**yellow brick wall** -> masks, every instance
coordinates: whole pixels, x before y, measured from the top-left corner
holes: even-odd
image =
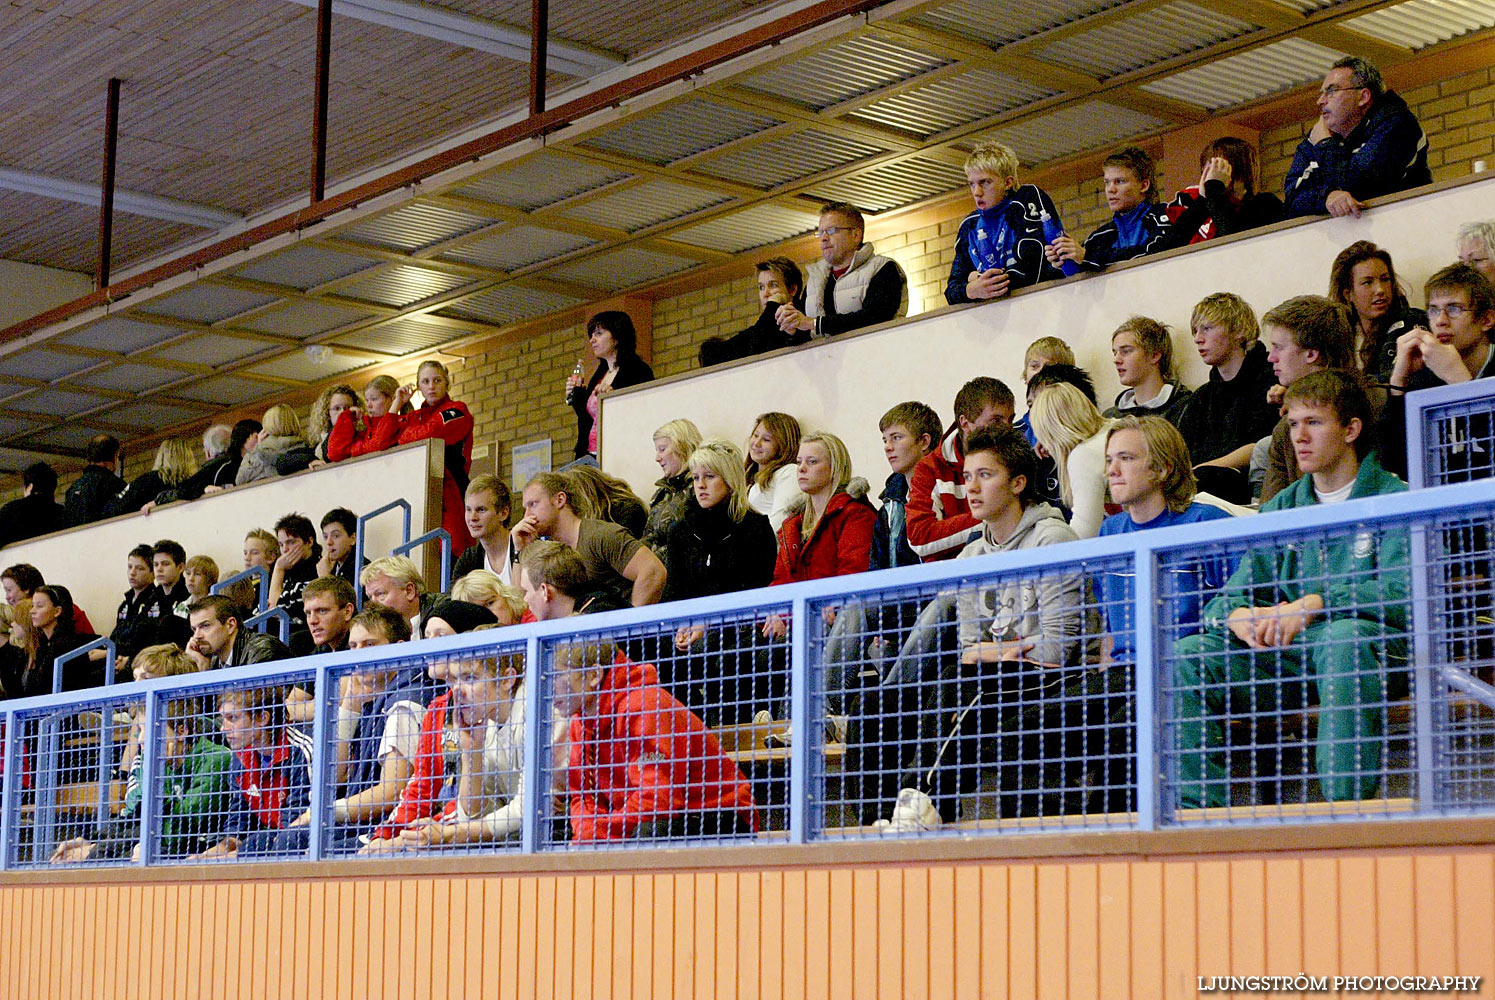
[[[1492,142],[1495,138],[1495,76],[1488,67],[1479,70],[1405,91],[1401,94],[1424,128],[1429,140],[1429,165],[1435,182],[1471,174],[1474,160],[1492,160]],[[1296,148],[1311,127],[1312,120],[1263,132],[1261,150],[1263,182],[1262,190],[1280,193]]]

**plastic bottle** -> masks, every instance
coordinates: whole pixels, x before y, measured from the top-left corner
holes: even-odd
[[[576,393],[582,388],[581,385],[568,385],[565,394],[565,402],[569,405],[573,405]],[[583,374],[583,362],[580,357],[576,361],[571,373],[571,379],[580,379]]]
[[[1040,217],[1045,244],[1050,245],[1060,236],[1064,233],[1063,228],[1044,210]],[[1070,276],[1079,273],[1079,265],[1072,260],[1065,258],[1060,265],[1060,269],[1063,275]]]

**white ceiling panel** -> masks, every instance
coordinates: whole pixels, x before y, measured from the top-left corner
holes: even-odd
[[[1054,95],[1058,92],[987,69],[979,69],[943,78],[923,86],[903,91],[852,112],[852,117],[903,130],[923,138],[948,129],[1002,113]]]
[[[201,323],[214,323],[268,304],[276,300],[273,296],[217,285],[203,283],[190,286],[165,298],[151,301],[141,307],[141,311]]]
[[[565,263],[546,272],[546,276],[615,291],[663,278],[695,266],[699,260],[628,246],[610,252],[588,255],[581,259]]]
[[[66,417],[103,406],[112,401],[107,397],[55,388],[48,388],[8,400],[6,404],[7,408],[26,413],[32,413],[55,417]]]
[[[660,165],[667,164],[767,130],[782,123],[780,119],[762,113],[741,109],[701,97],[695,97],[649,110],[585,138],[581,145]]]
[[[121,316],[113,316],[95,323],[69,330],[58,338],[59,343],[126,354],[181,336],[186,332],[180,328],[149,323]]]
[[[913,203],[929,197],[963,188],[966,183],[965,173],[956,165],[916,156],[893,163],[882,165],[851,175],[830,180],[807,191],[808,195],[827,201],[838,200],[849,201],[865,212],[881,212]]]
[[[484,216],[421,202],[414,202],[363,222],[338,234],[344,239],[413,253],[430,245],[494,224],[492,220]]]
[[[296,351],[247,368],[247,372],[264,376],[292,379],[304,382],[320,381],[371,364],[369,360],[363,357],[334,349],[325,352],[317,351],[315,358],[304,351]]]
[[[1319,80],[1344,53],[1303,39],[1289,38],[1172,75],[1141,86],[1142,90],[1189,103],[1211,111],[1231,107]]]
[[[151,356],[169,360],[199,364],[215,367],[255,355],[276,347],[275,343],[254,338],[214,334],[196,336],[191,340],[170,345],[150,352]]]
[[[21,439],[16,443],[26,446],[55,451],[68,452],[82,452],[86,450],[92,438],[100,432],[97,428],[84,425],[70,423],[57,426]]]
[[[1155,131],[1167,125],[1164,120],[1142,112],[1096,101],[1076,105],[996,131],[995,137],[1015,150],[1023,164],[1030,166],[1045,163],[1065,155],[1110,145],[1118,141]]]
[[[398,265],[365,278],[357,279],[339,288],[339,294],[348,298],[364,300],[396,308],[404,308],[426,299],[458,288],[473,282],[469,277],[449,274],[412,265]]]
[[[1472,32],[1495,27],[1495,0],[1410,0],[1393,6],[1380,9],[1345,22],[1345,27],[1388,43],[1418,50],[1438,43],[1452,40]]]
[[[263,398],[276,390],[275,386],[258,381],[230,375],[214,376],[173,391],[172,395],[187,399],[225,407],[239,406]]]
[[[441,315],[473,320],[495,325],[505,325],[574,306],[580,303],[581,299],[512,283],[508,283],[491,288],[440,311]]]
[[[808,129],[801,132],[788,133],[764,141],[736,146],[719,154],[714,154],[690,165],[693,172],[768,189],[824,171],[846,166],[887,151],[886,147],[819,129]]]
[[[1134,16],[1117,18],[1100,27],[1075,33],[1035,51],[1036,58],[1104,79],[1188,53],[1256,30],[1258,26],[1185,0],[1143,10]]]
[[[754,91],[774,95],[812,109],[819,110],[920,75],[947,64],[946,59],[874,35],[859,35],[834,44],[812,48],[805,54],[740,79],[738,85]]]
[[[0,376],[13,376],[49,381],[65,377],[71,374],[99,364],[99,359],[37,347],[0,355]]]
[[[371,318],[373,314],[354,310],[325,302],[305,300],[291,300],[284,307],[262,313],[237,326],[260,332],[303,338]]]
[[[1122,4],[1126,0],[1047,0],[1043,3],[1026,4],[1004,3],[1000,7],[987,0],[959,0],[925,9],[911,18],[911,22],[982,42],[993,48]]]
[[[42,425],[39,421],[25,419],[9,414],[0,414],[0,438],[8,438],[34,429]]]
[[[784,206],[770,203],[756,206],[674,232],[670,237],[679,242],[735,253],[782,241],[815,230],[819,217],[811,211],[800,211]]]
[[[72,378],[69,384],[80,387],[139,392],[148,391],[187,377],[187,372],[163,367],[129,363],[121,363]]]
[[[304,291],[337,279],[349,276],[379,263],[377,259],[355,255],[310,243],[301,243],[283,252],[253,262],[237,270],[235,275],[244,279],[291,287]]]
[[[665,180],[652,180],[606,194],[596,199],[578,203],[560,211],[568,217],[633,232],[703,209],[730,201],[731,197],[718,191]]]
[[[136,402],[112,409],[98,415],[96,419],[149,431],[193,421],[205,415],[202,410],[153,402]]]
[[[455,246],[438,254],[438,259],[460,262],[502,271],[516,270],[552,259],[595,245],[596,241],[586,236],[520,224]]]
[[[411,317],[406,317],[370,328],[352,332],[332,339],[330,343],[362,348],[394,355],[403,355],[425,350],[446,342],[467,332],[450,326],[427,323]]]
[[[544,153],[500,168],[454,190],[454,194],[531,211],[553,204],[580,193],[595,190],[608,184],[630,178],[631,174],[609,166],[554,153]]]

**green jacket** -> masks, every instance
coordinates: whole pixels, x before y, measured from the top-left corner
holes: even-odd
[[[180,857],[199,852],[219,840],[229,804],[228,774],[231,758],[230,749],[204,736],[193,741],[185,758],[171,762],[165,769],[159,813],[161,834],[160,853],[162,857]],[[96,836],[98,856],[121,857],[128,855],[142,835],[139,826],[140,801],[139,772],[143,755],[137,755],[124,804],[118,816],[100,828]]]
[[[1326,612],[1330,617],[1354,616],[1381,623],[1390,631],[1403,632],[1407,629],[1409,614],[1409,539],[1405,529],[1349,530],[1349,526],[1328,529],[1328,538],[1312,536],[1267,541],[1253,546],[1218,596],[1209,602],[1202,617],[1210,628],[1225,628],[1228,614],[1240,607],[1267,607],[1315,593],[1322,595]],[[1368,456],[1362,461],[1349,499],[1403,492],[1409,488],[1401,479],[1383,469],[1373,456]],[[1261,507],[1261,513],[1317,505],[1311,475],[1303,475]]]

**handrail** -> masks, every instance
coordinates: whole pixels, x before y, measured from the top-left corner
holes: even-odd
[[[446,592],[450,586],[452,554],[452,542],[450,534],[443,528],[436,528],[417,537],[406,541],[394,547],[391,551],[391,555],[404,555],[434,540],[440,540],[440,592]]]
[[[268,587],[271,573],[265,566],[252,566],[219,582],[210,588],[210,593],[215,594],[224,593],[237,582],[253,577],[257,579],[257,595],[255,611],[261,613],[268,608]]]
[[[62,693],[63,677],[63,668],[65,664],[86,655],[93,650],[101,648],[105,649],[105,687],[113,686],[115,673],[116,646],[108,636],[102,636],[90,642],[55,658],[53,666],[52,691],[54,695]]]
[[[261,626],[267,625],[272,621],[279,621],[280,640],[284,645],[289,643],[290,631],[292,622],[289,613],[283,608],[277,606],[250,617],[243,623],[246,629],[265,631]]]
[[[107,691],[80,691],[8,702],[4,707],[7,761],[25,728],[65,717],[105,697],[115,703],[182,698],[231,685],[284,682],[314,673],[325,681],[357,665],[459,657],[471,651],[524,650],[530,664],[523,767],[528,778],[538,778],[546,725],[544,665],[549,651],[558,640],[610,638],[650,625],[763,613],[788,606],[797,609],[802,621],[825,602],[865,599],[869,592],[945,588],[973,578],[1013,572],[1041,573],[1063,567],[1068,573],[1085,561],[1099,566],[1130,558],[1137,567],[1155,566],[1161,557],[1200,550],[1219,551],[1223,545],[1320,538],[1329,530],[1394,530],[1462,514],[1495,515],[1488,482],[1472,482],[1268,513],[1257,517],[1184,525],[932,564],[839,577],[571,619],[561,619],[424,641],[417,646],[373,647],[287,661],[122,684]],[[790,660],[794,734],[789,750],[790,842],[802,843],[817,835],[821,809],[812,786],[818,740],[810,718],[820,680],[809,662],[808,628],[795,628]],[[1169,775],[1154,770],[1162,793],[1150,802],[1139,794],[1138,807],[1147,806],[1150,815],[1129,820],[1134,829],[1176,822],[1168,806]],[[1136,734],[1152,732],[1168,718],[1169,705],[1137,699]],[[1146,617],[1156,599],[1156,572],[1137,575],[1134,610]],[[536,851],[543,795],[529,801],[522,850]],[[1158,683],[1157,657],[1136,657],[1135,687],[1140,691]],[[43,795],[52,776],[40,777],[37,822],[55,823],[55,790]],[[336,699],[316,698],[315,729],[331,737]],[[325,787],[332,761],[320,742],[311,762],[313,788]],[[1417,785],[1418,810],[1429,815],[1447,811],[1429,787]],[[19,801],[20,768],[6,767],[4,801],[12,810]],[[1308,822],[1296,814],[1272,815],[1247,812],[1231,822]],[[1470,691],[1461,677],[1446,675],[1451,688]],[[158,739],[144,740],[145,754],[159,753]],[[45,842],[48,825],[38,829],[37,843]],[[55,754],[55,746],[43,739],[42,751]],[[1138,755],[1151,742],[1137,739]]]
[[[364,563],[364,543],[366,536],[365,525],[378,516],[398,508],[402,510],[403,518],[401,536],[402,544],[410,539],[412,516],[412,507],[406,499],[398,499],[357,517],[353,558],[355,567],[362,567]],[[363,602],[363,588],[355,585],[355,607],[361,610]]]

